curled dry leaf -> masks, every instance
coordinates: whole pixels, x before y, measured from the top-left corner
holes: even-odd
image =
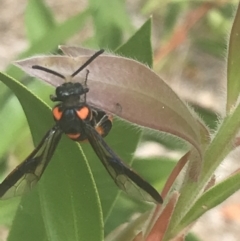
[[[187,162],[188,162],[190,154],[190,151],[180,158],[176,165],[169,176],[165,184],[161,194],[162,194],[163,199],[165,199],[171,188],[173,184],[176,180],[176,179],[180,173],[183,169]]]
[[[156,74],[150,69],[144,65],[131,59],[112,55],[103,55],[96,58],[87,68],[90,72],[87,83],[90,90],[87,96],[88,103],[122,118],[136,124],[175,135],[189,142],[198,150],[199,156],[201,156],[201,134],[203,126],[199,124],[187,107],[171,88]],[[55,86],[62,84],[64,80],[58,77],[40,70],[32,69],[32,65],[40,65],[60,73],[69,79],[70,75],[89,59],[90,55],[79,56],[73,55],[74,51],[78,54],[77,47],[69,48],[63,46],[62,49],[71,56],[39,56],[30,58],[16,62],[16,65],[23,69],[28,74],[43,80]],[[86,76],[86,69],[73,78],[74,83],[78,81],[83,82]],[[84,53],[90,54],[93,52],[84,50]]]

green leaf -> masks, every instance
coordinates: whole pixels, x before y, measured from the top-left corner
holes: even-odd
[[[240,49],[240,3],[239,3],[234,22],[232,28],[230,36],[228,51],[228,55],[227,76],[227,111],[229,112],[230,110],[236,102],[239,96],[240,88],[240,80],[239,82],[240,70],[239,66],[240,64],[240,57],[239,53]]]
[[[13,95],[8,98],[8,102],[0,107],[0,112],[2,117],[7,117],[7,121],[6,122],[6,118],[0,118],[0,124],[2,129],[1,133],[0,150],[0,156],[3,156],[9,148],[14,142],[16,138],[16,136],[20,136],[25,124],[26,124],[26,119],[24,115],[22,115],[22,109],[21,107],[14,96]],[[9,115],[9,110],[11,110],[11,118],[8,117]]]
[[[178,226],[178,230],[181,230],[196,220],[206,212],[214,207],[215,207],[224,201],[233,194],[240,189],[240,173],[238,172],[238,173],[233,175],[227,179],[219,183],[204,193],[196,202],[186,215],[182,220]]]
[[[20,202],[20,198],[13,198],[15,199],[7,200],[1,200],[0,205],[0,211],[1,209],[0,217],[0,221],[1,225],[5,225],[9,226],[11,225],[16,212],[19,204]]]
[[[170,174],[176,164],[176,160],[171,159],[166,157],[138,158],[134,158],[133,166],[134,170],[138,171],[140,174],[140,170],[142,170],[141,174],[144,178],[144,179],[149,181],[152,185],[156,187],[156,189],[160,191],[163,187],[166,180]]]
[[[29,241],[33,240],[38,241],[48,240],[46,230],[44,226],[44,223],[43,218],[41,212],[41,207],[39,197],[36,188],[32,193],[21,200],[20,205],[18,209],[14,220],[8,237],[8,241]]]
[[[91,10],[93,20],[95,29],[95,36],[97,45],[105,48],[114,49],[121,44],[124,31],[128,32],[132,30],[131,22],[127,13],[125,9],[125,5],[124,1],[120,0],[109,0],[101,1],[89,0],[89,7]]]
[[[99,201],[95,185],[93,181],[91,172],[77,145],[66,138],[62,139],[53,158],[36,189],[22,199],[10,235],[11,241],[16,240],[36,240],[36,235],[53,240],[102,240],[103,234],[101,213]],[[38,143],[47,130],[53,126],[52,115],[48,107],[18,82],[0,73],[0,78],[17,96],[22,106],[27,118],[33,136],[34,144]],[[26,232],[26,228],[34,231],[22,236],[18,234],[21,232]],[[41,227],[38,228],[38,222]],[[31,224],[29,228],[28,224]]]
[[[6,98],[6,103],[1,105],[0,110],[1,116],[9,116],[9,110],[11,110],[11,118],[5,119],[7,118],[0,118],[0,126],[2,126],[1,139],[5,141],[0,141],[0,156],[3,156],[11,145],[15,147],[15,143],[22,145],[23,138],[26,138],[27,125],[26,118],[23,114],[21,105],[15,96],[11,93],[9,89],[9,97],[2,96],[3,99]],[[53,87],[51,87],[42,82],[33,80],[28,84],[28,88],[33,90],[36,95],[41,97],[41,99],[45,101],[50,102],[49,95],[53,92]],[[21,146],[21,153],[24,152],[26,148],[30,148],[27,146]],[[18,137],[16,140],[16,136]],[[4,87],[6,86],[1,86]]]
[[[153,57],[151,41],[151,28],[152,22],[150,17],[142,26],[126,43],[118,48],[115,52],[118,54],[123,55],[127,57],[133,58],[138,61],[148,65],[150,67],[152,67]]]
[[[29,0],[26,8],[25,17],[25,24],[27,32],[28,39],[33,43],[40,39],[42,37],[55,26],[55,24],[53,16],[50,10],[45,4],[43,0]]]

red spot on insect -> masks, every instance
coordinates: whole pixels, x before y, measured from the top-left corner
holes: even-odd
[[[56,120],[60,120],[62,116],[62,112],[63,113],[59,108],[60,107],[54,107],[52,111],[53,115]]]
[[[95,126],[95,129],[98,133],[99,134],[102,136],[104,135],[104,130],[101,126],[97,126],[96,128]]]
[[[85,120],[88,116],[90,111],[88,107],[84,107],[79,110],[77,112],[78,117],[82,120]]]
[[[67,134],[67,135],[70,139],[75,140],[79,138],[81,134],[79,133],[75,133],[77,134]]]

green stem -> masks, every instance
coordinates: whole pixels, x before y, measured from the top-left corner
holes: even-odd
[[[231,113],[224,119],[211,143],[209,145],[204,154],[204,162],[201,176],[199,182],[187,182],[181,191],[181,195],[177,204],[169,226],[167,238],[172,237],[179,232],[178,226],[181,221],[190,209],[193,203],[199,195],[200,192],[204,187],[213,174],[216,169],[221,163],[226,156],[231,150],[233,146],[232,142],[240,126],[240,105],[238,105],[235,110]]]

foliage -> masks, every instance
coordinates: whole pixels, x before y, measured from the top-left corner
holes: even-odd
[[[104,87],[104,78],[106,73],[115,78],[117,82],[121,76],[125,76],[129,84],[128,94],[120,96],[121,104],[126,104],[133,95],[138,102],[130,101],[135,112],[134,116],[124,112],[119,117],[158,131],[151,131],[134,126],[128,122],[116,118],[112,132],[106,139],[110,146],[127,162],[131,165],[159,190],[163,190],[164,205],[153,206],[133,200],[118,191],[91,149],[87,144],[78,145],[64,138],[38,186],[34,191],[20,198],[0,202],[1,213],[0,218],[1,224],[11,226],[8,240],[103,240],[103,224],[106,240],[170,240],[183,240],[193,224],[200,216],[226,199],[240,188],[239,170],[216,185],[214,173],[224,159],[238,144],[236,137],[239,127],[240,108],[238,99],[239,87],[237,76],[239,61],[238,53],[239,37],[239,22],[240,10],[237,9],[228,47],[227,72],[227,101],[225,115],[220,118],[217,112],[206,110],[202,107],[189,108],[164,81],[143,65],[136,63],[140,70],[134,77],[127,69],[135,68],[133,62],[121,66],[116,57],[111,60],[119,67],[118,73],[111,65],[101,67],[106,71],[98,75]],[[66,42],[72,36],[80,31],[91,17],[96,34],[84,42],[85,46],[108,48],[113,52],[136,60],[153,67],[151,37],[152,20],[150,18],[135,32],[122,0],[106,1],[103,6],[89,0],[89,6],[82,12],[60,24],[56,23],[53,14],[43,1],[29,0],[26,10],[26,28],[30,47],[18,57],[25,58],[40,53],[57,52],[57,46]],[[1,85],[0,91],[1,113],[0,124],[2,128],[0,147],[1,156],[5,155],[11,146],[16,143],[16,155],[21,145],[28,143],[26,121],[27,120],[35,146],[46,132],[53,124],[49,107],[49,95],[55,89],[37,81],[21,81],[25,74],[11,65],[4,74],[0,74],[0,80],[7,86]],[[161,3],[154,0],[147,2],[141,10],[146,14],[157,11],[161,8],[165,9],[163,14],[156,17],[164,19],[164,27],[162,43],[166,44],[177,25],[178,17],[190,9],[199,7],[212,8],[206,20],[212,24],[199,26],[207,33],[204,37],[191,32],[194,45],[217,56],[221,56],[222,52],[224,28],[217,28],[221,25],[230,26],[231,14],[229,3],[225,5],[181,2]],[[146,138],[161,142],[168,150],[178,149],[184,153],[179,160],[163,157],[131,158],[140,138]],[[100,108],[106,110],[111,107],[112,96],[119,94],[125,88],[123,84],[115,86],[114,92],[104,92]],[[174,59],[174,50],[164,59],[155,54],[156,68],[160,66],[164,69]],[[25,150],[17,156],[23,157],[29,150],[29,144]],[[118,229],[119,225],[129,221],[122,229]],[[196,240],[195,237],[189,236],[185,240]],[[214,37],[210,41],[209,32],[213,32]],[[1,158],[3,168],[7,158]],[[19,101],[25,115],[20,113]],[[159,134],[159,131],[168,133],[169,136]],[[151,108],[143,108],[146,102]],[[129,41],[122,42],[126,35]],[[139,216],[134,217],[135,212],[140,212]],[[203,121],[198,117],[197,113],[201,114]],[[213,135],[207,126],[212,127]],[[6,115],[11,109],[11,116]],[[135,78],[139,85],[136,88]],[[94,69],[90,72],[94,77]],[[90,95],[89,100],[95,101]],[[1,173],[2,179],[5,174]]]

